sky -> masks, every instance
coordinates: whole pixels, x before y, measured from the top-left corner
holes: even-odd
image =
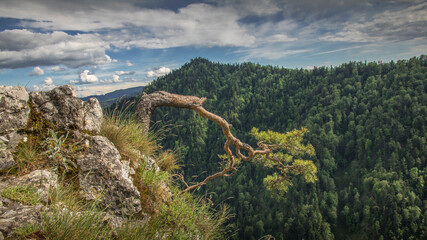
[[[78,95],[83,96],[107,93],[119,89],[145,85],[158,77],[165,75],[194,58],[201,57],[220,63],[235,63],[250,62],[281,67],[311,69],[315,66],[336,66],[349,61],[387,61],[405,59],[427,53],[427,0],[421,0],[133,0],[0,0],[0,85],[24,86],[30,91],[48,90],[56,86],[67,84],[75,86]]]

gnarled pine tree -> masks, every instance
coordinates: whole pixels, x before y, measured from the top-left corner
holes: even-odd
[[[226,140],[224,147],[226,153],[227,163],[222,170],[207,177],[202,182],[192,185],[187,185],[183,192],[186,192],[200,187],[210,181],[221,176],[230,176],[238,170],[236,164],[239,160],[248,161],[255,160],[267,167],[273,167],[278,170],[272,175],[268,175],[264,180],[265,186],[270,190],[278,192],[286,192],[291,184],[290,177],[294,175],[302,175],[306,182],[313,182],[317,180],[316,174],[318,170],[311,160],[304,160],[299,157],[312,156],[316,155],[312,144],[302,144],[302,137],[308,130],[304,128],[286,133],[279,133],[271,131],[260,131],[254,127],[250,133],[259,141],[258,144],[259,149],[255,149],[248,144],[242,142],[237,138],[233,136],[230,130],[230,124],[223,118],[206,110],[202,105],[206,98],[201,98],[194,96],[190,96],[180,95],[162,91],[158,91],[150,94],[144,94],[138,103],[136,111],[136,119],[143,124],[144,131],[148,133],[151,117],[157,107],[169,107],[191,109],[201,116],[214,122],[221,127]],[[235,155],[230,148],[233,144],[235,148]],[[241,152],[244,150],[245,154]]]

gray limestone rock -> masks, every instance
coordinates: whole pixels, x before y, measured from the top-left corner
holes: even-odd
[[[64,85],[45,92],[37,91],[30,93],[30,100],[33,105],[33,110],[42,114],[43,119],[47,120],[55,125],[67,129],[75,129],[99,132],[102,119],[102,109],[97,99],[93,98],[86,102],[83,101],[77,97],[74,87],[68,85]]]
[[[20,86],[15,87],[13,86],[6,86],[0,85],[0,135],[4,135],[18,130],[22,128],[25,128],[28,120],[30,109],[27,103],[29,98],[28,94],[24,87]]]
[[[13,230],[20,227],[31,224],[40,224],[41,222],[43,213],[46,209],[46,207],[42,205],[30,206],[20,205],[10,207],[4,207],[0,206],[0,230],[6,238],[13,238]]]
[[[5,188],[12,186],[25,186],[29,185],[35,187],[37,190],[38,195],[39,193],[40,200],[46,203],[48,202],[48,197],[49,191],[56,188],[58,179],[57,175],[54,172],[46,170],[36,170],[28,174],[17,178],[11,178],[0,182],[0,192]]]
[[[6,170],[12,167],[15,163],[11,152],[12,152],[22,138],[22,136],[16,132],[17,130],[25,128],[28,120],[30,109],[27,103],[29,98],[28,94],[24,87],[4,86],[0,85],[0,171]]]
[[[21,140],[26,141],[26,137],[20,134],[15,131],[4,135],[0,137],[0,171],[6,170],[14,166],[15,164],[12,153]]]
[[[130,215],[141,211],[140,194],[138,190],[134,185],[130,173],[130,167],[128,162],[121,162],[121,157],[118,151],[114,146],[107,138],[100,136],[86,136],[86,143],[89,147],[88,153],[76,161],[79,168],[79,178],[81,194],[85,199],[90,200],[98,199],[109,212],[118,215]]]
[[[15,164],[15,160],[14,162],[13,156],[11,152],[5,149],[0,149],[0,171],[3,171],[8,169],[14,166]]]

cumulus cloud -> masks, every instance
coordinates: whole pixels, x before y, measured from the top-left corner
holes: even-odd
[[[40,76],[44,74],[44,70],[39,67],[34,67],[34,68],[29,74],[29,76]]]
[[[89,65],[93,65],[111,63],[111,58],[104,52],[110,46],[97,36],[92,34],[84,34],[70,35],[61,31],[57,31],[50,33],[35,33],[28,30],[21,30],[15,29],[13,30],[5,30],[0,33],[0,60],[0,68],[17,68],[33,66],[40,66],[57,65],[61,64],[73,68]]]
[[[44,83],[48,85],[52,85],[53,83],[53,81],[51,77],[47,77],[44,81]]]
[[[111,79],[108,79],[100,80],[101,83],[118,83],[123,82],[123,79],[120,78],[120,74],[119,76],[117,73],[113,75]]]
[[[94,83],[98,82],[98,77],[90,72],[89,70],[84,70],[84,71],[80,73],[79,78],[79,83],[82,84]]]
[[[165,67],[161,67],[157,69],[153,71],[154,70],[148,71],[146,75],[148,78],[152,78],[159,77],[163,76],[171,72],[170,68]]]
[[[30,89],[32,91],[47,91],[52,89],[56,87],[53,82],[52,78],[51,77],[47,77],[43,82],[42,84],[36,85],[31,86]]]

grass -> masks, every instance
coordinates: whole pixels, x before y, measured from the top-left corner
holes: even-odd
[[[65,178],[70,174],[76,177],[71,173],[64,170],[63,178],[55,189],[49,193],[49,211],[44,213],[40,224],[25,225],[15,230],[16,239],[121,239],[129,240],[146,239],[224,239],[224,224],[229,216],[228,208],[222,207],[216,212],[207,203],[189,193],[181,194],[178,184],[174,183],[171,176],[179,168],[176,151],[164,150],[158,143],[160,134],[143,134],[141,125],[125,114],[113,113],[105,116],[101,129],[101,134],[109,139],[119,151],[123,159],[137,163],[136,173],[133,177],[134,183],[141,192],[141,204],[144,208],[144,212],[150,215],[146,223],[142,224],[137,222],[143,220],[140,215],[125,217],[121,226],[114,229],[104,219],[105,213],[96,200],[92,201],[85,201],[79,195],[78,182]],[[29,140],[19,144],[14,155],[18,161],[16,172],[20,174],[40,168],[53,167],[52,159],[46,156],[50,154],[58,160],[58,156],[54,154],[55,146],[62,157],[72,160],[72,149],[75,145],[73,138],[62,137],[54,132],[49,132],[41,137],[28,133]],[[2,191],[0,195],[27,204],[36,204],[40,203],[35,189],[30,186],[15,186]],[[146,168],[146,159],[142,158],[141,153],[145,156],[152,156],[160,167],[160,171]],[[64,165],[62,161],[56,161],[67,170],[69,161]]]
[[[41,146],[40,145],[41,141],[36,137],[30,135],[26,141],[21,141],[15,149],[14,154],[13,152],[15,162],[16,164],[7,172],[11,174],[23,175],[37,169],[44,165],[44,157],[42,154]]]
[[[139,162],[137,172],[138,174],[133,177],[134,182],[141,194],[141,203],[144,212],[150,214],[150,221],[145,225],[144,229],[132,229],[133,232],[140,232],[145,239],[193,239],[197,238],[204,239],[224,239],[223,225],[227,220],[229,216],[228,208],[222,207],[214,214],[208,204],[188,193],[181,194],[181,190],[173,183],[172,178],[173,172],[179,169],[178,161],[179,151],[163,150],[158,143],[160,138],[164,136],[166,130],[162,129],[155,134],[144,134],[142,130],[142,126],[129,116],[115,112],[113,112],[105,117],[101,129],[101,134],[109,139],[114,144],[121,154],[124,159],[135,159]],[[134,153],[139,151],[146,156],[153,156],[161,170],[146,169],[146,159],[142,159],[139,155]],[[126,237],[121,236],[121,239]]]
[[[103,120],[100,133],[103,136],[107,137],[115,146],[119,151],[124,158],[128,160],[132,160],[140,158],[138,151],[143,154],[148,156],[152,156],[158,149],[158,147],[152,134],[143,134],[143,129],[141,125],[136,122],[133,118],[125,114],[118,113],[115,111],[106,115]]]
[[[153,226],[161,226],[165,230],[161,232],[161,237],[168,239],[224,239],[224,236],[226,228],[223,226],[230,216],[230,210],[225,206],[221,206],[217,212],[213,212],[209,204],[196,197],[187,193],[181,194],[179,189],[175,188],[171,202],[167,204],[163,204],[159,215],[155,216],[150,223]]]
[[[29,205],[35,205],[39,203],[41,203],[40,197],[35,187],[30,185],[17,185],[19,186],[15,186],[3,189],[0,194],[3,197],[22,203]]]

